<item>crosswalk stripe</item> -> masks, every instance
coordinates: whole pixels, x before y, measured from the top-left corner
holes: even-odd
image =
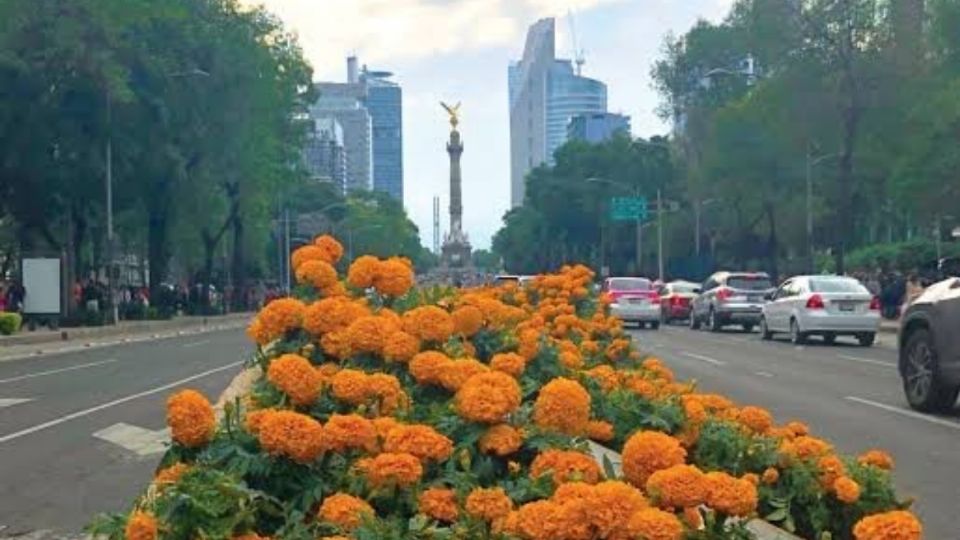
[[[116,445],[142,456],[146,456],[163,452],[166,448],[166,443],[170,440],[169,431],[165,429],[155,431],[124,423],[117,423],[94,433],[94,437]]]
[[[0,398],[0,408],[8,407],[27,402],[32,401],[32,399],[28,398]]]

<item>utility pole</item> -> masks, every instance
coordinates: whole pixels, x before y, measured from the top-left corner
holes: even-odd
[[[812,204],[812,163],[811,150],[809,144],[808,145],[806,164],[806,250],[808,270],[812,275],[815,271],[814,267],[813,244],[813,227]]]
[[[285,268],[286,270],[284,275],[285,291],[289,294],[291,287],[291,269],[289,266],[290,254],[290,227],[289,210],[286,206],[283,211],[284,227],[284,259],[286,262]]]
[[[694,202],[695,231],[695,254],[699,260],[701,248],[701,202],[698,197]]]
[[[112,180],[112,110],[109,89],[105,94],[106,104],[107,126],[108,130],[105,148],[106,171],[105,184],[107,235],[106,258],[107,283],[111,309],[112,324],[117,325],[119,321],[119,317],[113,272],[114,266],[114,248],[113,207]]]
[[[664,269],[663,246],[663,204],[661,190],[657,189],[657,210],[658,232],[658,261],[659,279],[662,283],[664,279]]]

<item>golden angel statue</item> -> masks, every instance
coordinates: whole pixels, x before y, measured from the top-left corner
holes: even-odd
[[[459,123],[459,111],[461,106],[461,102],[459,102],[453,106],[447,104],[441,101],[440,103],[442,107],[446,110],[450,117],[450,123],[453,129],[456,129]]]

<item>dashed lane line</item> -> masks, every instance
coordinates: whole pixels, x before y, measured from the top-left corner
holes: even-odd
[[[717,366],[725,366],[726,362],[709,357],[685,351],[680,351],[680,354],[695,359]]]
[[[237,361],[229,364],[201,372],[179,380],[138,393],[133,394],[82,410],[76,411],[55,419],[12,433],[0,437],[0,444],[14,440],[30,434],[44,430],[118,405],[144,397],[162,392],[203,377],[242,365],[243,361]]]
[[[9,383],[34,378],[61,373],[71,371],[89,368],[107,364],[117,362],[117,359],[108,359],[104,360],[82,364],[61,368],[31,373],[4,379],[0,379],[0,384]]]
[[[890,362],[886,362],[877,360],[848,355],[838,354],[838,358],[872,365],[876,365],[891,369],[895,369],[897,368],[896,364]]]
[[[181,346],[184,348],[191,348],[208,344],[210,343],[210,340],[200,340],[202,341],[188,343]]]
[[[767,378],[773,378],[775,375],[772,373],[764,371],[758,371],[754,373],[758,376],[759,376]]]
[[[956,430],[960,430],[960,423],[954,422],[937,417],[928,415],[894,406],[854,396],[846,396],[846,400],[864,405],[870,406],[907,417],[924,421],[929,423],[947,427]]]
[[[4,408],[28,402],[33,400],[29,398],[0,398],[0,408]]]

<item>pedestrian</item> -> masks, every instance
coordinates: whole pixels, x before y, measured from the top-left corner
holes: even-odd
[[[901,313],[905,311],[907,307],[911,304],[923,293],[924,289],[919,276],[916,272],[910,273],[910,275],[906,283],[905,292]]]

